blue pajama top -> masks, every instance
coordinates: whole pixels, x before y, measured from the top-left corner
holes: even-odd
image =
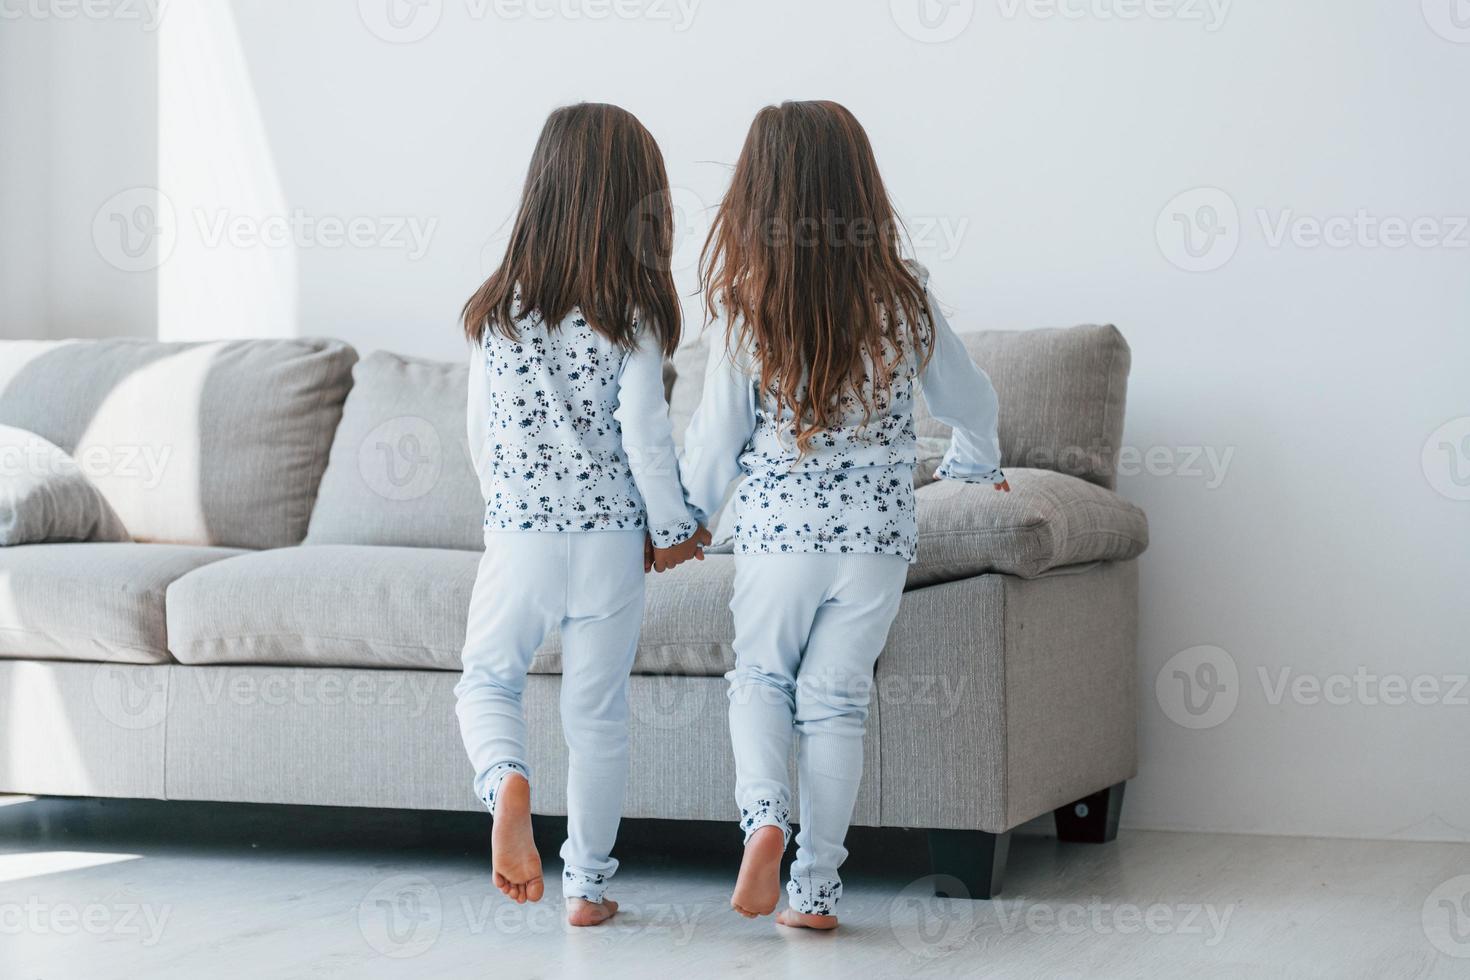
[[[591,327],[575,308],[559,325],[549,329],[536,311],[518,318],[515,341],[489,329],[471,352],[467,421],[469,441],[486,504],[484,527],[489,530],[569,532],[645,528],[657,547],[669,547],[688,539],[696,530],[680,485],[663,384],[663,357],[656,338],[640,331],[638,348],[624,351]]]
[[[931,296],[933,354],[920,371],[920,350],[889,350],[889,362],[896,362],[890,388],[873,399],[871,415],[855,398],[844,397],[840,424],[817,434],[805,455],[797,453],[795,418],[789,406],[777,411],[775,394],[758,383],[753,352],[724,350],[724,325],[712,324],[716,340],[707,364],[703,397],[686,436],[681,471],[691,512],[703,523],[720,508],[733,481],[740,479],[732,500],[737,553],[866,553],[899,555],[913,562],[917,547],[913,478],[918,455],[912,407],[920,389],[934,418],[953,427],[951,442],[936,477],[991,485],[1003,481],[997,432],[998,399],[990,380],[973,362]]]

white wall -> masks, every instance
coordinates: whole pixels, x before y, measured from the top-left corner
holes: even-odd
[[[49,29],[46,23],[29,21],[0,24],[0,339],[32,338],[47,336],[46,246],[49,133],[47,97],[49,90]]]
[[[753,111],[780,98],[836,98],[866,122],[895,198],[921,234],[920,251],[961,328],[1117,322],[1135,350],[1126,443],[1146,458],[1120,485],[1151,514],[1153,545],[1144,560],[1140,674],[1143,765],[1124,812],[1133,827],[1470,840],[1470,654],[1465,593],[1470,567],[1469,477],[1470,237],[1454,219],[1470,214],[1470,139],[1461,103],[1470,83],[1470,36],[1449,19],[1455,4],[1152,0],[1142,18],[1109,16],[1145,8],[1138,0],[923,0],[954,39],[931,44],[910,0],[703,0],[686,26],[672,0],[618,0],[645,19],[516,16],[517,0],[364,0],[356,5],[240,0],[208,16],[173,9],[159,30],[155,133],[119,134],[114,114],[152,96],[154,79],[104,60],[102,73],[52,93],[58,187],[39,235],[52,237],[51,321],[75,333],[94,292],[123,329],[161,318],[165,336],[309,333],[424,355],[457,357],[455,311],[495,258],[541,118],[552,107],[576,98],[618,102],[638,113],[660,140],[683,201],[716,201]],[[170,262],[132,277],[84,260],[92,212],[116,189],[146,183],[135,166],[157,147],[159,179],[178,217]],[[1345,248],[1270,238],[1279,216],[1323,220],[1362,211],[1372,218],[1426,219],[1419,246],[1373,247],[1364,230]],[[350,222],[382,247],[333,247],[331,229],[262,249],[250,237],[293,208],[305,219]],[[1229,232],[1199,262],[1221,268],[1190,273],[1175,215],[1204,222],[1211,204]],[[1226,687],[1199,717],[1184,709],[1182,675],[1198,681],[1201,657]],[[86,26],[53,23],[55,62],[72,66],[89,43]],[[48,123],[6,98],[5,136]],[[1298,675],[1327,682],[1336,705],[1290,689]],[[90,132],[123,139],[83,162]],[[1418,678],[1419,704],[1381,703]],[[526,0],[536,11],[589,8],[566,0]],[[419,15],[395,35],[387,11]],[[404,220],[429,235],[422,255]]]

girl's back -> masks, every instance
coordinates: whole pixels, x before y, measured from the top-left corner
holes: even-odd
[[[592,327],[576,307],[558,324],[550,329],[537,311],[515,320],[515,338],[487,330],[481,341],[489,417],[484,476],[487,505],[487,526],[505,529],[587,530],[641,528],[643,506],[624,448],[619,418],[619,380],[628,352]]]

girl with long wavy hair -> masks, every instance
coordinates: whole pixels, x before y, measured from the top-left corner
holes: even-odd
[[[920,388],[933,415],[954,430],[939,476],[1009,489],[999,465],[996,394],[941,314],[927,288],[927,272],[902,258],[902,233],[864,130],[848,110],[832,102],[790,102],[761,110],[752,125],[706,244],[700,273],[716,342],[707,363],[702,403],[688,431],[681,467],[689,505],[700,523],[720,508],[732,483],[736,570],[733,600],[736,664],[729,679],[729,716],[737,774],[736,797],[746,846],[731,905],[747,917],[771,913],[780,899],[780,862],[789,843],[792,794],[786,769],[793,739],[797,739],[800,806],[797,851],[786,888],[790,904],[776,920],[786,926],[834,929],[842,885],[838,870],[863,768],[862,742],[875,662],[898,610],[908,567],[916,551],[913,481],[916,456],[913,404]]]

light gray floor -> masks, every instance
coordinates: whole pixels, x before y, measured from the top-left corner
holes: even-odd
[[[922,835],[896,831],[855,831],[840,934],[818,936],[740,919],[725,904],[738,849],[726,827],[640,822],[627,824],[614,896],[627,904],[613,925],[595,930],[566,930],[554,899],[533,907],[515,907],[488,887],[487,820],[465,815],[0,797],[0,978],[418,977],[681,977],[685,975],[865,979],[895,976],[1058,977],[1470,977],[1470,845],[1362,842],[1129,832],[1111,846],[1064,845],[1035,833],[1014,842],[1005,896],[994,903],[932,899]],[[545,844],[554,849],[557,826],[548,820]]]

